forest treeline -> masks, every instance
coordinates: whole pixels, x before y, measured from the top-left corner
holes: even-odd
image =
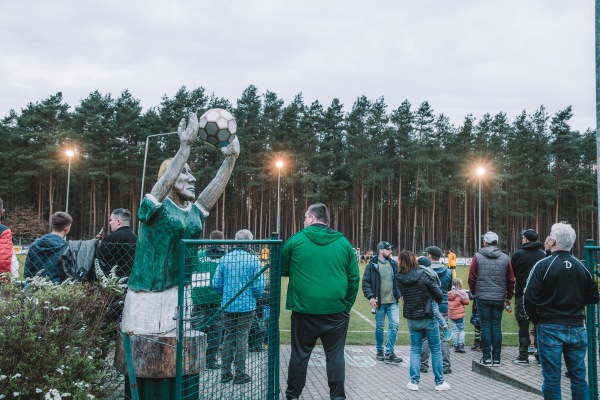
[[[68,164],[65,149],[76,151],[71,161],[69,212],[74,218],[71,238],[92,238],[107,222],[111,209],[125,207],[136,213],[140,201],[146,140],[148,136],[176,131],[179,121],[191,111],[200,114],[213,107],[227,108],[236,117],[242,150],[230,182],[205,225],[205,233],[221,228],[230,239],[238,229],[249,228],[257,238],[268,238],[276,229],[278,171],[274,161],[285,160],[281,173],[281,238],[286,239],[303,227],[304,211],[312,202],[324,202],[330,208],[331,226],[343,232],[356,247],[375,250],[378,241],[386,240],[401,248],[419,252],[431,244],[469,256],[477,249],[479,187],[481,183],[482,231],[492,230],[500,234],[500,247],[510,253],[520,246],[518,231],[524,228],[536,228],[544,239],[555,221],[569,221],[579,233],[575,251],[580,253],[585,239],[597,239],[596,131],[581,132],[570,129],[571,106],[549,115],[543,106],[531,113],[524,111],[510,122],[504,112],[475,118],[468,114],[457,127],[442,113],[436,115],[427,100],[416,107],[406,100],[396,108],[389,108],[383,97],[376,99],[358,97],[348,112],[336,98],[327,107],[316,101],[306,105],[300,93],[288,105],[271,90],[260,95],[254,86],[247,87],[235,103],[206,93],[203,87],[192,90],[181,87],[172,98],[163,96],[160,106],[144,110],[139,100],[126,90],[117,98],[95,91],[73,107],[64,102],[61,92],[25,107],[1,119],[0,132],[4,145],[0,157],[0,197],[5,200],[8,221],[16,236],[35,237],[46,232],[49,215],[66,207]],[[219,150],[197,140],[189,159],[200,192],[212,178],[223,160]],[[150,137],[144,186],[145,193],[154,185],[161,161],[174,155],[179,145],[176,134]],[[474,170],[482,165],[486,171],[480,181]]]

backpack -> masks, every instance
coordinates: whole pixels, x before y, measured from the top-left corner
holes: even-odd
[[[60,257],[59,263],[62,265],[63,280],[69,278],[78,281],[86,281],[91,282],[95,280],[94,262],[98,245],[98,239],[90,240],[76,240],[68,241]]]

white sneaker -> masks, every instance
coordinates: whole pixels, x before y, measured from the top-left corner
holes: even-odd
[[[407,384],[407,388],[410,390],[414,391],[418,391],[419,389],[418,384],[417,384],[410,382]]]
[[[451,388],[451,386],[446,382],[441,383],[443,384],[436,385],[435,390],[438,391],[443,391],[450,390]]]

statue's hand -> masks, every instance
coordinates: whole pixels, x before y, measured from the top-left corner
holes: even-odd
[[[181,119],[178,129],[178,134],[181,143],[185,143],[189,145],[193,144],[197,137],[199,125],[196,113],[190,112],[189,114],[187,126],[186,125],[185,117]]]
[[[221,148],[222,153],[227,157],[229,156],[233,156],[235,157],[239,156],[240,150],[240,146],[237,135],[236,136],[233,141],[226,146]]]

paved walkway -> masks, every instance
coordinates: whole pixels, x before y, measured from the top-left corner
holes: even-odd
[[[346,346],[346,394],[348,399],[364,400],[411,399],[493,399],[512,400],[541,399],[541,368],[537,363],[533,362],[526,366],[516,365],[511,362],[518,354],[517,347],[505,347],[502,352],[503,364],[499,367],[484,367],[478,364],[482,353],[469,350],[462,354],[451,352],[452,373],[446,375],[445,380],[453,387],[447,392],[438,392],[434,390],[435,386],[431,370],[422,374],[418,392],[409,391],[405,386],[409,381],[409,346],[397,346],[395,353],[405,359],[399,366],[389,365],[375,359],[375,352],[373,346]],[[309,363],[307,383],[300,399],[329,399],[325,365],[324,351],[317,345]],[[281,366],[280,371],[281,399],[285,399],[286,378],[290,349],[290,345],[281,345]],[[569,379],[563,376],[562,383],[563,398],[570,398]]]

